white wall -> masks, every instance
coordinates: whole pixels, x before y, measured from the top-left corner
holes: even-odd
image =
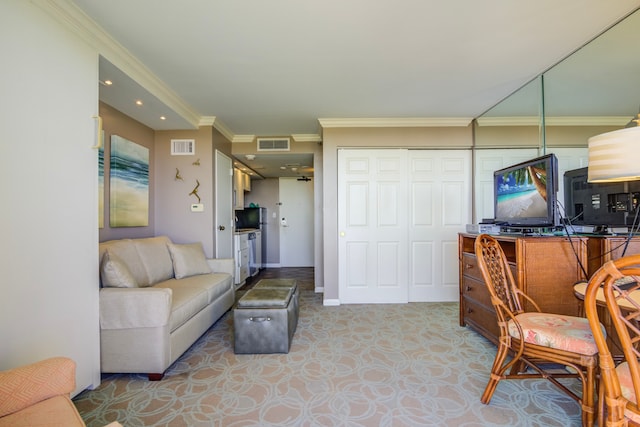
[[[69,356],[77,362],[77,391],[99,385],[98,271],[97,184],[97,152],[90,147],[95,143],[95,122],[92,118],[98,111],[98,58],[96,53],[78,37],[68,31],[32,2],[20,0],[2,0],[0,4],[0,55],[4,64],[0,69],[0,184],[0,248],[0,369],[6,369],[56,355]]]

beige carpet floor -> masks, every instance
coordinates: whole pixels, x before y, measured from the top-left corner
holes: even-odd
[[[276,269],[263,272],[261,277],[297,277],[301,288],[301,307],[298,327],[289,354],[257,355],[235,355],[233,351],[232,317],[230,311],[208,330],[167,372],[163,381],[149,382],[144,375],[113,374],[103,375],[102,384],[95,390],[81,392],[74,401],[88,427],[98,427],[116,419],[126,427],[143,426],[345,426],[580,426],[579,406],[544,380],[501,381],[489,406],[479,402],[489,374],[496,347],[470,329],[458,326],[458,303],[412,303],[400,305],[347,305],[328,307],[322,306],[322,295],[313,292],[313,269]]]

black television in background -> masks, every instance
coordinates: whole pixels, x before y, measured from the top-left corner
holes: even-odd
[[[555,154],[550,154],[501,169],[494,172],[494,204],[495,222],[509,227],[520,228],[533,228],[554,227],[559,224],[557,207],[558,175],[558,163]]]
[[[627,227],[633,224],[640,197],[640,181],[617,182],[607,183],[588,183],[587,179],[588,167],[565,171],[564,178],[564,190],[565,198],[564,202],[565,216],[569,223],[576,225],[584,225],[604,227]]]

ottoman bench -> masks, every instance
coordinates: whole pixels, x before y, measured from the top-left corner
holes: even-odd
[[[297,324],[298,314],[298,291],[295,283],[272,283],[266,282],[261,285],[261,281],[238,300],[233,310],[234,334],[234,353],[242,354],[288,353]]]

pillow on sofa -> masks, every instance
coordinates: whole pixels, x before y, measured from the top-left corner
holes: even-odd
[[[167,245],[172,258],[175,277],[176,279],[180,279],[196,275],[207,274],[212,272],[206,260],[201,243],[181,244],[168,243]]]
[[[104,287],[109,287],[132,288],[138,287],[138,284],[126,265],[117,255],[111,253],[108,249],[104,254],[100,271],[102,282]]]

